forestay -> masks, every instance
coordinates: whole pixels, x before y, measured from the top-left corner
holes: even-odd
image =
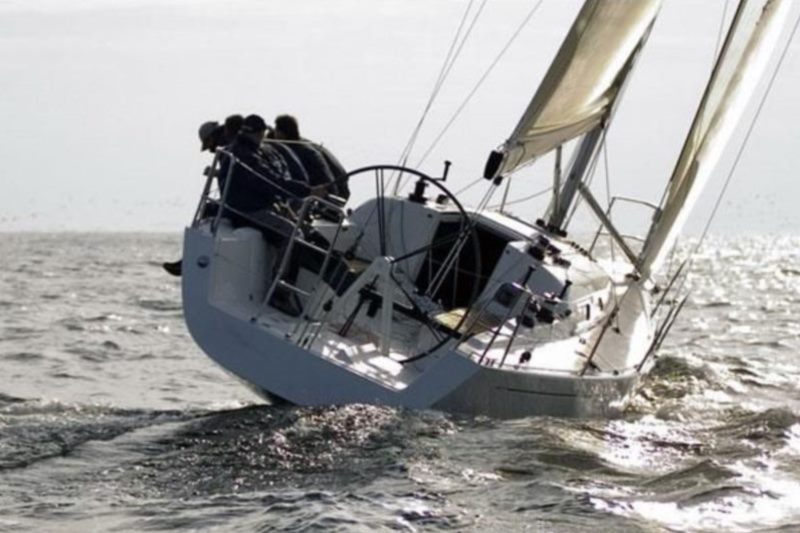
[[[605,118],[618,93],[633,58],[652,26],[660,6],[660,0],[619,0],[615,1],[587,0],[581,10],[526,111],[502,150],[503,158],[494,175],[509,173],[560,145],[597,127]]]
[[[705,93],[669,183],[663,206],[651,229],[640,258],[640,270],[645,276],[657,270],[674,242],[703,187],[712,172],[744,111],[776,44],[789,8],[789,2],[785,0],[742,0],[732,22]]]

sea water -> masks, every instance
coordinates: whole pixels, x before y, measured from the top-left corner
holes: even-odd
[[[541,417],[507,421],[360,405],[320,408],[267,406],[214,364],[192,343],[182,320],[179,280],[161,271],[160,262],[180,256],[178,234],[2,234],[0,242],[0,531],[259,530],[381,531],[385,530],[584,531],[800,529],[800,236],[710,238],[700,250],[687,283],[693,294],[659,355],[657,365],[625,415],[615,420],[576,420]]]

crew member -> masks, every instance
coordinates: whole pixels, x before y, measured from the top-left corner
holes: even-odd
[[[336,158],[326,149],[301,137],[298,124],[296,118],[290,115],[279,115],[275,120],[274,139],[292,151],[305,169],[311,186],[324,186],[328,189],[328,193],[347,199],[350,195],[346,180],[346,172]]]

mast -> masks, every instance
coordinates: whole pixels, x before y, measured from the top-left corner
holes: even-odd
[[[551,202],[554,209],[558,209],[560,204],[560,196],[562,173],[562,155],[563,147],[559,145],[556,149],[554,166],[553,183],[553,196]]]
[[[745,110],[748,102],[772,53],[789,9],[789,2],[785,0],[740,0],[739,4],[691,127],[669,182],[661,208],[656,212],[638,262],[639,271],[646,277],[658,269],[686,221],[687,216],[713,171]]]
[[[561,228],[581,183],[582,183],[602,137],[602,127],[598,127],[585,135],[574,152],[569,167],[569,172],[561,190],[554,190],[549,212],[548,223],[554,227]]]

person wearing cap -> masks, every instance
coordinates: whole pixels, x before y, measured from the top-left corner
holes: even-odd
[[[225,119],[224,125],[220,125],[217,121],[207,121],[200,126],[198,133],[201,143],[201,151],[208,151],[214,153],[219,148],[228,146],[235,137],[243,121],[242,115],[232,115]],[[224,178],[220,174],[219,169],[213,170],[211,166],[207,166],[202,173],[206,176],[211,176],[212,170],[215,174],[211,177],[216,177],[220,192],[222,191]],[[213,204],[207,204],[204,209],[203,216],[207,217],[214,216],[217,212],[217,205]]]
[[[229,141],[227,134],[230,131],[228,121],[236,115],[226,118],[225,126],[221,125],[216,121],[206,121],[198,128],[198,136],[201,143],[201,151],[207,151],[214,152],[218,147],[227,145]],[[172,275],[179,276],[182,274],[182,259],[172,262],[166,262],[162,263],[162,268]],[[204,207],[203,216],[210,217],[216,214],[217,205],[209,204]],[[206,167],[203,172],[207,177],[211,171],[211,167]],[[222,181],[217,173],[217,178],[219,185],[221,191],[222,189]]]
[[[215,152],[217,148],[229,146],[236,137],[244,122],[244,117],[238,114],[234,114],[227,117],[222,125],[215,121],[206,121],[199,127],[198,134],[201,144],[201,151]],[[182,259],[172,262],[165,262],[161,265],[167,272],[175,276],[180,276],[182,272]],[[212,217],[216,215],[218,207],[216,204],[207,204],[204,208],[203,217]],[[219,170],[215,173],[220,193],[224,190],[224,181],[227,174],[227,168],[223,173]],[[208,176],[211,171],[211,167],[206,167],[203,173]]]
[[[229,145],[236,137],[244,122],[244,117],[238,114],[234,114],[227,117],[222,125],[215,121],[208,121],[203,123],[200,127],[198,133],[201,143],[201,151],[207,151],[214,152],[217,148]]]
[[[201,144],[201,151],[209,151],[213,152],[216,148],[222,144],[222,138],[224,131],[223,127],[216,121],[207,121],[202,124],[198,130],[198,134]]]

